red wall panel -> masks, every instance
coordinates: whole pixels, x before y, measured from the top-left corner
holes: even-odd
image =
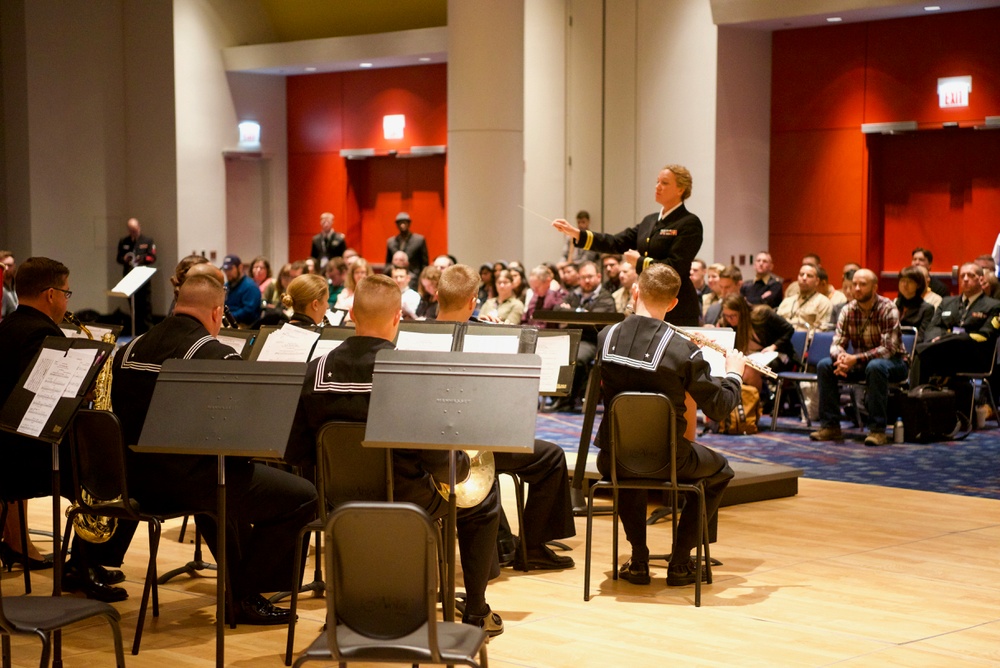
[[[1000,115],[1000,81],[995,73],[1000,59],[1000,8],[977,11],[774,33],[772,55],[772,102],[770,244],[778,273],[789,277],[797,271],[802,245],[793,238],[807,239],[834,274],[845,261],[856,260],[875,269],[897,269],[914,245],[924,245],[935,251],[935,268],[958,264],[970,256],[972,246],[984,246],[996,236],[996,202],[1000,197],[995,156],[1000,153],[986,133],[968,131],[969,146],[959,146],[961,133],[921,131],[910,136],[913,144],[894,144],[888,153],[878,137],[867,145],[860,131],[861,123],[914,120],[926,126],[948,121],[980,124],[987,115]],[[969,109],[958,111],[937,109],[936,78],[968,74],[974,77]],[[855,240],[860,243],[861,257],[846,255],[854,249]],[[925,178],[928,172],[938,172],[935,179]],[[975,230],[968,242],[958,241]]]
[[[412,146],[445,145],[447,141],[447,74],[445,65],[426,66],[288,77],[286,84],[289,158],[289,250],[291,258],[308,257],[311,237],[319,231],[319,215],[326,210],[336,214],[335,229],[346,234],[348,243],[371,262],[384,262],[385,238],[397,232],[394,223],[396,213],[406,209],[413,218],[413,230],[427,236],[430,253],[442,253],[447,247],[447,231],[444,156],[405,159],[384,157],[349,162],[340,156],[340,149],[373,148],[381,152],[392,150],[407,152]],[[383,139],[383,115],[404,114],[407,120],[403,140],[393,141]]]

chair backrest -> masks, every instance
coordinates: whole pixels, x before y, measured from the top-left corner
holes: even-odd
[[[814,368],[823,359],[830,356],[830,348],[832,344],[835,333],[834,331],[819,331],[813,333],[812,339],[809,345],[807,353],[807,365]]]
[[[324,424],[317,434],[317,479],[319,495],[326,500],[325,506],[321,506],[323,514],[329,508],[335,508],[350,501],[392,501],[392,481],[391,450],[383,448],[367,448],[362,446],[366,428],[365,422],[330,421]]]
[[[435,619],[438,563],[438,533],[424,509],[410,503],[363,502],[343,504],[331,514],[325,528],[326,561],[328,580],[327,610],[329,620],[337,620],[361,636],[389,643],[426,627],[432,662],[440,662]],[[334,660],[341,660],[336,638],[336,624],[330,623],[327,629],[329,644]]]
[[[800,362],[803,358],[805,352],[806,344],[808,337],[808,331],[804,330],[795,330],[791,338],[791,342],[793,349],[793,355],[796,362]]]
[[[912,356],[915,346],[918,331],[916,327],[910,326],[901,326],[901,339],[905,354],[909,357]]]
[[[80,489],[85,490],[95,499],[108,501],[119,497],[128,498],[125,452],[121,423],[116,415],[109,411],[84,409],[77,412],[71,426],[71,448],[74,478],[77,501],[81,500]]]
[[[612,482],[617,484],[618,478],[644,478],[648,477],[665,478],[668,471],[671,483],[677,483],[674,465],[676,446],[676,419],[673,404],[663,394],[635,392],[624,392],[615,396],[609,408]]]

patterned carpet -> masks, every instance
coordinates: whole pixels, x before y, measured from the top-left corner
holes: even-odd
[[[1000,499],[1000,430],[992,420],[984,431],[975,431],[964,440],[923,444],[908,443],[877,448],[864,447],[864,433],[845,424],[845,440],[841,443],[818,443],[810,441],[806,427],[793,418],[779,418],[779,430],[771,433],[769,417],[762,420],[765,431],[753,436],[733,436],[709,434],[699,437],[699,441],[725,454],[733,461],[776,463],[803,469],[805,477],[836,481],[859,483],[971,496]],[[539,414],[537,419],[536,437],[554,441],[573,455],[577,452],[583,415],[568,413]],[[591,457],[597,451],[591,446]]]

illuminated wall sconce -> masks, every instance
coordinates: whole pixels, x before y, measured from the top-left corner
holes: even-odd
[[[969,103],[969,97],[972,87],[972,76],[956,76],[950,77],[938,78],[937,90],[939,99],[939,108],[955,108],[968,107]]]
[[[396,115],[387,115],[383,117],[383,126],[384,138],[387,140],[398,140],[403,139],[405,124],[405,116],[401,114]]]
[[[239,134],[239,146],[242,148],[260,148],[260,133],[261,129],[259,123],[252,121],[243,121],[238,124]]]

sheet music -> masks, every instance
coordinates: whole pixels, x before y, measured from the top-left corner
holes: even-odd
[[[79,356],[64,356],[62,352],[43,349],[25,387],[28,388],[29,384],[36,388],[34,397],[16,431],[38,438],[47,423],[60,399],[65,393],[68,386],[76,375],[80,366],[87,366],[85,361]],[[44,353],[55,353],[48,356]]]
[[[347,312],[343,310],[332,310],[328,309],[326,313],[326,319],[330,324],[332,326],[338,327],[342,324]]]
[[[728,350],[734,348],[736,331],[727,327],[720,327],[708,328],[684,328],[689,331],[704,336]],[[702,347],[701,351],[704,359],[710,364],[712,376],[721,377],[726,376],[725,363],[725,356],[721,353],[708,347]]]
[[[534,353],[540,356],[542,361],[539,392],[556,392],[560,367],[569,365],[570,341],[570,335],[561,336],[538,336]]]
[[[309,354],[320,335],[317,332],[286,323],[281,328],[270,333],[263,345],[257,361],[268,362],[306,362],[309,358]]]
[[[156,273],[157,269],[153,267],[145,266],[137,266],[132,269],[122,280],[109,291],[109,295],[128,298],[137,290],[150,279],[152,275]]]
[[[466,334],[464,338],[463,352],[484,353],[517,354],[519,345],[519,333],[512,335],[478,335]]]
[[[398,334],[396,345],[397,350],[443,352],[447,352],[451,351],[453,335],[451,334],[415,332],[400,330]]]
[[[247,340],[241,337],[226,336],[222,330],[216,338],[220,342],[232,348],[236,353],[241,353]]]
[[[759,351],[750,354],[746,356],[748,360],[750,360],[762,366],[766,366],[776,359],[778,356],[778,351],[771,351],[767,352]]]
[[[87,374],[94,363],[95,358],[98,351],[96,348],[71,348],[67,353],[67,357],[77,360],[72,376],[63,392],[63,397],[74,397],[78,395],[85,380]]]
[[[310,361],[311,361],[328,353],[338,347],[344,342],[343,340],[325,339],[321,339],[317,341],[310,357]]]

